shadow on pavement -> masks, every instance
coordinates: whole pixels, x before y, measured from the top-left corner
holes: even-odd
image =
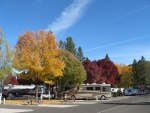
[[[118,105],[150,105],[150,102],[142,102],[130,103],[112,103],[108,102],[110,103],[102,103],[105,104]]]

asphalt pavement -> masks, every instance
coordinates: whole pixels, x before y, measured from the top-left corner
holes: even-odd
[[[41,105],[35,106],[29,105],[31,106],[17,105],[0,105],[0,113],[22,113],[20,112],[29,113],[150,113],[150,96],[124,96],[122,97],[118,97],[112,98],[108,100],[102,100],[104,101],[98,100],[99,101],[94,100],[78,101],[73,102],[68,102],[62,105]]]

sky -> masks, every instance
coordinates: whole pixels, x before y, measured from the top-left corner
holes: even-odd
[[[52,31],[55,36],[58,43],[60,40],[65,41],[67,37],[72,37],[77,49],[80,46],[82,49],[85,57],[88,57],[91,61],[105,58],[106,54],[108,54],[110,58],[114,63],[123,64],[132,64],[134,59],[140,60],[143,55],[146,60],[150,61],[150,0],[62,0],[4,0],[0,0],[0,26],[4,33],[5,38],[9,43],[14,48],[18,40],[19,35],[23,34],[26,30],[34,31],[38,31],[42,29],[46,31]]]

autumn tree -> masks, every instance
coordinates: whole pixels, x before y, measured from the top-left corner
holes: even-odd
[[[102,76],[104,80],[105,83],[108,83],[112,85],[117,84],[118,80],[118,70],[114,63],[111,61],[104,59],[100,60],[98,60],[97,63],[97,65],[101,68],[102,72]]]
[[[8,43],[6,39],[5,41],[4,35],[1,29],[0,30],[0,79],[3,80],[9,75],[12,74],[12,64],[13,54],[14,52],[10,45]]]
[[[16,77],[17,76],[9,75],[8,75],[4,81],[4,85],[12,84],[13,85],[19,85],[18,81]]]
[[[119,87],[127,87],[132,86],[133,82],[133,77],[132,66],[130,66],[132,65],[128,66],[124,64],[114,64],[117,66],[119,74],[120,79],[117,85]]]
[[[84,67],[86,71],[87,75],[85,83],[91,83],[89,84],[94,83],[103,83],[104,81],[102,77],[102,72],[100,67],[98,66],[96,61],[92,61],[92,62],[89,60],[85,60],[83,63]]]
[[[114,63],[112,61],[105,59],[100,59],[102,60],[95,61],[85,60],[83,63],[84,66],[87,74],[87,78],[86,83],[105,83],[113,85],[117,84],[119,78],[118,74],[118,70]]]
[[[82,64],[79,60],[80,59],[78,59],[71,53],[65,50],[63,50],[62,54],[61,52],[61,57],[64,62],[65,62],[66,66],[63,72],[63,76],[58,79],[61,81],[57,81],[62,83],[60,84],[64,86],[67,85],[72,85],[74,86],[82,84],[85,80],[86,78],[86,73],[84,68]]]
[[[21,72],[22,70],[20,77],[27,80],[30,79],[35,82],[36,86],[36,99],[38,90],[37,85],[38,85],[38,81],[42,81],[48,84],[53,84],[55,78],[63,75],[63,69],[65,68],[65,64],[61,59],[60,57],[61,51],[58,47],[58,43],[56,42],[55,37],[51,32],[47,32],[40,30],[42,31],[37,32],[33,32],[27,31],[23,34],[21,35],[20,36],[15,49],[16,49],[15,54],[13,65],[15,69]]]
[[[20,73],[17,77],[17,78],[19,85],[25,85],[34,84],[36,83],[31,80],[33,79],[23,79],[20,77]],[[39,82],[38,80],[38,84],[41,84],[43,83],[39,83]]]

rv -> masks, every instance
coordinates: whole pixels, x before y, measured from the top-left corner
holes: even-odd
[[[125,96],[129,96],[136,95],[138,94],[138,90],[131,88],[125,88],[124,93]]]
[[[139,95],[144,95],[148,94],[147,90],[141,90],[141,88],[137,88],[139,87],[135,88],[125,88],[124,93],[124,95],[128,96]]]
[[[10,97],[11,96],[16,96],[31,95],[35,95],[36,93],[36,89],[35,91],[36,87],[35,85],[7,85],[3,87],[3,97],[6,98]],[[45,93],[45,87],[44,86],[40,86],[39,84],[38,89],[38,96],[40,96],[40,95]]]
[[[111,98],[111,85],[109,84],[99,84],[93,83],[95,84],[81,84],[80,86],[76,87],[73,88],[65,92],[65,98],[68,98],[73,100],[78,99],[94,99],[99,100],[97,99],[104,100],[105,100],[109,98],[110,96]]]

